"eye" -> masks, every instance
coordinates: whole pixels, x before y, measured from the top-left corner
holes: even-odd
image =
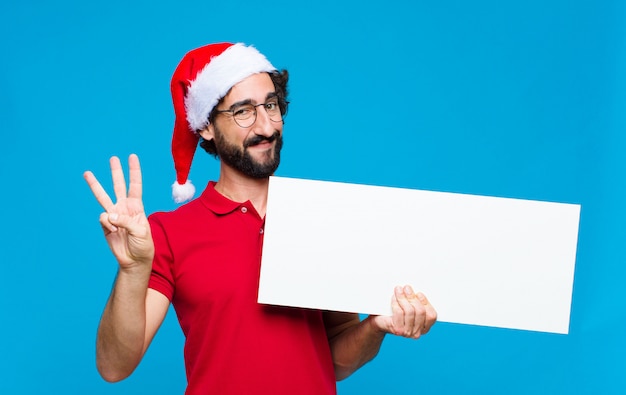
[[[271,111],[277,111],[278,109],[278,103],[275,101],[271,101],[264,104],[265,108],[268,112]]]
[[[241,107],[235,108],[233,111],[233,116],[238,118],[243,119],[250,117],[253,113],[254,112],[254,108],[250,106],[243,106]]]

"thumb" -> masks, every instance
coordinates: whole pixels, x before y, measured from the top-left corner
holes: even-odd
[[[132,218],[131,216],[123,214],[115,213],[109,213],[108,218],[109,222],[118,228],[125,229],[129,234],[142,237],[146,234],[145,228],[142,225],[141,221],[139,223]]]
[[[374,329],[380,332],[387,333],[391,331],[393,325],[392,318],[388,316],[374,315],[369,315],[368,318]]]
[[[108,218],[107,218],[110,223],[116,226],[121,226],[122,224],[120,220],[120,215],[117,213],[108,213]]]
[[[132,229],[129,229],[130,224],[130,220],[128,216],[126,215],[121,214],[117,213],[109,213],[108,216],[108,221],[117,228],[122,228],[127,230],[129,231]]]

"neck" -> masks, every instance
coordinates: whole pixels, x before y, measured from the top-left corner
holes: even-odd
[[[249,200],[262,219],[265,215],[267,202],[267,195],[269,183],[269,178],[256,179],[248,177],[222,163],[220,170],[220,176],[214,188],[224,196],[235,202],[244,202]]]

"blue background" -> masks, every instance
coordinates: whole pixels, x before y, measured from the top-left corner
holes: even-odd
[[[146,211],[174,209],[169,192],[175,176],[169,150],[173,119],[169,88],[170,76],[185,51],[214,41],[240,41],[257,46],[276,66],[291,71],[291,105],[286,124],[286,143],[279,175],[295,177],[575,203],[582,205],[570,331],[569,336],[441,323],[420,341],[388,337],[377,359],[338,386],[340,394],[385,393],[616,393],[626,392],[625,227],[626,25],[625,2],[596,0],[502,2],[498,1],[344,1],[291,2],[123,1],[93,2],[61,0],[50,2],[27,0],[0,4],[0,109],[3,228],[1,241],[0,332],[0,393],[127,394],[177,394],[185,388],[181,333],[174,315],[170,313],[141,364],[131,378],[117,384],[106,384],[97,374],[94,361],[95,332],[117,268],[97,225],[100,209],[81,176],[89,168],[109,187],[108,157],[139,153],[143,168]],[[217,177],[217,162],[199,151],[190,177],[198,187]]]

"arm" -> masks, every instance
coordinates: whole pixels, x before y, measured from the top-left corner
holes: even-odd
[[[131,277],[119,273],[114,287],[103,313],[98,330],[96,345],[96,363],[99,373],[106,381],[117,382],[129,376],[138,365],[153,338],[165,317],[169,306],[169,300],[159,292],[137,284],[133,284],[135,280]]]
[[[324,312],[324,320],[327,331],[335,372],[335,377],[337,381],[342,380],[350,375],[359,368],[376,356],[381,345],[385,334],[382,332],[373,331],[366,322],[369,318],[360,323],[359,315],[352,313],[330,312]]]
[[[324,318],[335,369],[335,376],[338,381],[346,378],[377,355],[385,335],[389,333],[405,337],[416,339],[429,331],[436,321],[437,316],[436,312],[425,296],[420,293],[415,294],[410,286],[396,287],[392,301],[392,316],[370,316],[360,322],[357,314],[329,312],[325,313]]]
[[[98,331],[96,347],[97,367],[102,377],[108,381],[119,381],[129,376],[139,363],[149,344],[165,316],[169,305],[168,299],[156,291],[148,289],[148,281],[150,276],[154,250],[149,224],[143,208],[141,197],[142,192],[140,164],[136,155],[129,156],[130,180],[128,195],[120,160],[114,156],[110,162],[116,201],[115,205],[91,172],[85,172],[84,177],[97,200],[106,211],[100,215],[100,222],[106,239],[119,265],[116,281],[102,316]]]

